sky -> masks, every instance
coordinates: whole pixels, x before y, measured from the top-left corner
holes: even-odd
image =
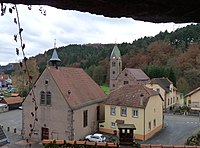
[[[97,15],[83,12],[68,10],[63,10],[47,6],[42,6],[45,11],[46,9],[46,16],[42,15],[39,10],[40,6],[32,6],[31,10],[28,9],[28,6],[22,5],[18,5],[17,8],[18,8],[21,27],[22,29],[23,27],[22,38],[26,46],[25,49],[25,53],[26,57],[30,57],[35,56],[48,50],[53,48],[55,40],[56,38],[56,47],[66,46],[70,44],[79,44],[100,43],[104,44],[109,43],[115,43],[119,44],[124,42],[131,43],[135,40],[142,37],[147,36],[154,36],[160,32],[168,31],[169,32],[174,31],[179,28],[189,25],[187,24],[161,23],[156,24],[148,22],[138,21],[131,18],[109,18],[102,15]],[[18,57],[16,54],[16,48],[20,48],[20,42],[14,42],[14,34],[17,34],[18,30],[17,26],[13,21],[16,16],[16,13],[9,13],[8,8],[12,6],[7,3],[7,10],[4,16],[0,16],[0,65],[5,65],[9,63],[18,62],[23,59],[22,52]]]

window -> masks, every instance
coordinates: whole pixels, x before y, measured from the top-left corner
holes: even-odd
[[[160,92],[160,89],[158,88],[155,89],[157,90],[155,91]]]
[[[115,111],[116,108],[112,106],[110,109],[111,109],[110,112],[111,115],[116,115],[116,109]]]
[[[171,105],[172,103],[172,97],[171,99]]]
[[[126,76],[129,74],[125,73],[125,77]]]
[[[46,92],[42,91],[40,93],[40,104],[43,105],[45,104],[45,93]]]
[[[115,87],[115,84],[113,84],[113,87]]]
[[[154,127],[156,127],[156,119],[154,119]]]
[[[138,117],[138,110],[137,109],[133,109],[133,115],[131,116],[135,117],[133,118]]]
[[[126,117],[127,115],[127,111],[125,107],[122,107],[121,110],[121,115],[122,117]]]
[[[151,130],[151,121],[149,121],[149,130]]]
[[[124,85],[128,84],[128,81],[124,81]]]
[[[111,127],[114,128],[115,128],[115,122],[111,122]]]
[[[86,110],[84,111],[83,112],[83,127],[86,127],[88,124],[88,111]]]
[[[46,86],[48,83],[48,79],[46,79],[45,82]]]
[[[51,105],[51,92],[46,92],[46,105]]]
[[[116,65],[116,63],[114,62],[112,62],[112,67],[115,67]]]
[[[115,71],[113,71],[113,74],[115,74]]]
[[[170,101],[168,98],[168,106]]]

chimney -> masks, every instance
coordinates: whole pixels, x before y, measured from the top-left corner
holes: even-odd
[[[144,95],[142,93],[140,96],[140,106],[143,106],[144,102]]]

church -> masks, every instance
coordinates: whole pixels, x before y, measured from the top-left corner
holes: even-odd
[[[125,85],[130,84],[130,85],[135,84],[140,84],[144,85],[150,82],[150,78],[140,69],[130,68],[124,68],[126,69],[122,70],[122,59],[121,54],[119,48],[115,45],[112,51],[110,58],[110,91],[112,91]]]

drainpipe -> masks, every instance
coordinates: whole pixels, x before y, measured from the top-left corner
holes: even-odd
[[[145,107],[144,109],[144,136],[143,137],[145,142]]]

